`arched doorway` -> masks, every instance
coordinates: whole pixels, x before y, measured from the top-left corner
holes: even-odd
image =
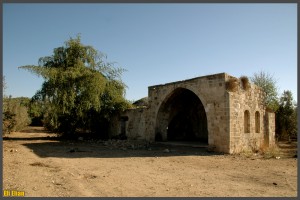
[[[181,88],[177,88],[169,95],[166,98],[162,103],[160,107],[157,115],[156,128],[156,135],[155,140],[157,141],[161,140],[168,141],[198,141],[202,143],[208,143],[207,119],[204,107],[201,101],[197,95],[191,91],[187,89]]]

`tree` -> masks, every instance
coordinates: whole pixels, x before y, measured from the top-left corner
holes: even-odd
[[[29,115],[31,119],[31,125],[34,126],[42,126],[43,124],[44,108],[45,108],[44,105],[43,101],[40,100],[34,96],[34,97],[31,98],[28,109],[29,109]]]
[[[44,124],[48,129],[66,134],[71,135],[77,131],[87,131],[97,133],[103,137],[107,134],[107,129],[106,125],[110,118],[114,113],[119,112],[127,108],[129,104],[124,98],[126,85],[121,81],[121,76],[124,71],[124,68],[114,68],[113,63],[105,62],[106,56],[95,49],[91,46],[82,45],[79,35],[75,39],[71,38],[65,42],[65,45],[54,49],[53,55],[40,58],[38,66],[29,65],[18,67],[24,69],[43,77],[45,80],[41,88],[34,96],[35,101],[43,102]]]
[[[297,113],[296,109],[297,107],[293,100],[292,92],[288,90],[284,91],[280,99],[279,107],[277,111],[276,112],[276,134],[279,136],[284,136],[282,137],[291,136],[296,136],[297,134]]]
[[[276,85],[277,83],[273,76],[266,72],[262,71],[258,72],[260,73],[254,73],[253,77],[250,78],[251,81],[258,86],[262,88],[266,95],[264,103],[267,108],[268,109],[274,112],[278,109],[278,89]]]

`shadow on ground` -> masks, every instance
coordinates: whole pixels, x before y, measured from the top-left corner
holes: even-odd
[[[16,141],[29,140],[33,141],[38,140],[49,140],[58,141],[60,140],[56,137],[52,137],[48,136],[46,137],[3,137],[3,140],[12,141]]]
[[[297,148],[297,141],[292,142],[286,141],[281,141],[277,143],[278,147],[282,149],[293,149]]]
[[[285,158],[296,158],[298,153],[297,142],[298,141],[291,141],[293,142],[287,141],[279,141],[278,143],[277,141],[278,148],[279,146],[281,156]]]
[[[42,158],[50,157],[73,158],[83,158],[87,157],[102,158],[109,158],[144,157],[159,157],[182,156],[189,156],[193,155],[204,156],[223,155],[220,153],[212,152],[208,152],[207,148],[203,147],[181,146],[172,145],[168,144],[157,143],[153,143],[149,145],[145,148],[133,149],[135,148],[120,148],[112,146],[106,146],[102,143],[91,143],[83,141],[55,141],[51,142],[27,143],[22,144],[30,149],[38,156]]]

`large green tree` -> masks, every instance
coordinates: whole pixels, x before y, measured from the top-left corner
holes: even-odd
[[[261,71],[253,74],[253,77],[250,77],[250,79],[253,83],[262,88],[266,95],[264,103],[268,109],[274,112],[278,109],[278,93],[277,82],[275,78],[267,72]]]
[[[106,56],[91,46],[83,45],[79,36],[72,38],[65,42],[65,45],[54,49],[53,55],[40,58],[37,66],[31,65],[23,66],[19,67],[43,77],[45,80],[40,90],[36,92],[33,98],[35,101],[42,102],[44,116],[44,125],[51,130],[67,134],[72,134],[78,131],[87,131],[96,133],[101,137],[107,136],[107,125],[110,118],[113,114],[121,111],[127,108],[130,104],[124,99],[126,85],[121,81],[121,76],[124,71],[123,68],[114,67],[113,63],[106,62]]]
[[[276,114],[276,134],[279,136],[287,137],[288,136],[296,136],[297,134],[297,113],[296,109],[297,107],[293,100],[293,96],[291,91],[287,90],[285,91],[284,91],[280,99],[278,111],[277,109]]]

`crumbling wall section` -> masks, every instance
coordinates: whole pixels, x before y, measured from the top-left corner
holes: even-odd
[[[267,133],[267,124],[265,120],[264,120],[266,115],[265,108],[263,101],[265,95],[261,88],[253,84],[249,84],[245,89],[240,80],[228,75],[226,78],[227,82],[231,79],[236,79],[238,82],[236,90],[232,91],[228,91],[229,95],[230,119],[230,153],[236,153],[244,151],[255,151],[259,149],[261,145],[263,145],[265,141],[265,136]]]

